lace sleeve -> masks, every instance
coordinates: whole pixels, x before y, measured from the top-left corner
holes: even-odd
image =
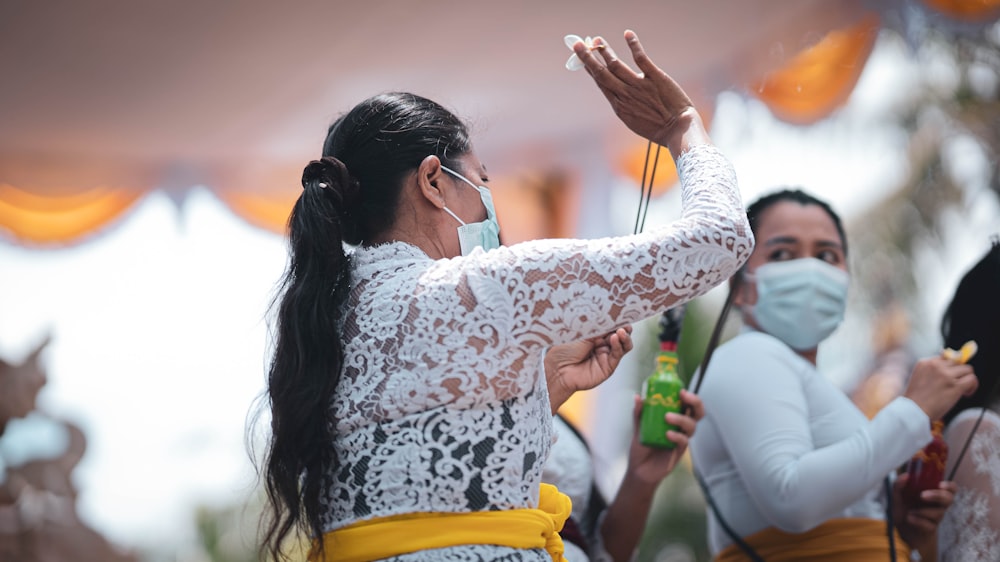
[[[940,525],[939,546],[942,562],[959,561],[966,562],[1000,560],[1000,417],[991,411],[987,411],[954,477],[958,490],[954,502],[945,515]],[[949,424],[945,437],[949,447],[949,462],[946,471],[950,472],[981,411],[977,409],[965,411]]]
[[[471,275],[466,278],[477,302],[487,301],[499,320],[510,324],[501,328],[525,345],[547,346],[599,335],[628,323],[644,319],[703,294],[735,273],[750,255],[754,243],[742,203],[733,166],[714,146],[702,145],[691,148],[678,162],[683,208],[682,217],[671,224],[637,235],[592,240],[544,240],[529,242],[478,255],[480,259],[469,261],[483,275]]]

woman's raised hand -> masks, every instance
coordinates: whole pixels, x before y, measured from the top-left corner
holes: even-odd
[[[978,380],[971,366],[940,357],[933,357],[917,361],[904,394],[925,411],[931,420],[939,419],[963,396],[970,396],[978,386]]]
[[[597,36],[593,41],[593,51],[581,40],[572,47],[575,53],[602,92],[609,101],[615,113],[629,129],[649,140],[669,148],[675,159],[690,145],[710,142],[699,115],[687,94],[673,79],[653,63],[643,49],[636,34],[630,30],[625,32],[625,38],[640,72],[635,71],[619,59],[604,39]],[[595,50],[600,52],[600,58],[594,55]]]

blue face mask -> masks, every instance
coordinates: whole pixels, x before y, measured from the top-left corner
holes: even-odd
[[[470,254],[477,247],[482,247],[485,251],[500,247],[499,234],[499,228],[490,191],[487,187],[476,185],[460,174],[442,165],[442,169],[471,186],[479,192],[483,204],[487,212],[486,220],[475,223],[466,223],[445,206],[444,210],[459,222],[458,232],[461,252],[463,256]]]
[[[816,258],[803,258],[788,261],[768,263],[759,267],[749,276],[756,279],[757,302],[750,310],[759,327],[765,332],[779,339],[797,351],[813,350],[838,327],[844,316],[849,280],[849,275],[844,271]]]

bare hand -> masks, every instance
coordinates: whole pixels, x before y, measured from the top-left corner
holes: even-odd
[[[551,347],[545,357],[545,369],[550,387],[554,384],[572,392],[594,388],[609,377],[617,367],[624,355],[633,349],[633,342],[631,338],[632,326],[627,326],[607,335]]]
[[[546,354],[544,360],[544,370],[549,393],[550,404],[553,414],[576,391],[594,388],[609,377],[617,367],[624,355],[633,349],[633,342],[631,338],[632,326],[627,326],[607,335],[551,347]]]
[[[666,422],[679,427],[680,431],[667,431],[667,438],[675,443],[676,447],[672,449],[651,448],[641,444],[639,438],[639,427],[642,408],[642,399],[638,395],[634,397],[633,418],[634,429],[628,457],[627,477],[634,478],[648,484],[657,484],[672,472],[680,458],[685,454],[690,437],[694,435],[697,421],[704,417],[704,405],[698,396],[686,390],[681,390],[681,400],[692,413],[691,416],[674,413],[666,413]]]
[[[950,481],[944,481],[940,483],[939,488],[922,491],[918,504],[912,505],[907,502],[902,491],[910,476],[904,473],[897,477],[893,487],[893,496],[894,512],[896,516],[895,525],[906,542],[915,548],[921,548],[932,543],[936,535],[938,526],[943,518],[945,513],[952,503],[957,492],[957,484]]]
[[[633,59],[641,72],[637,73],[619,59],[602,37],[596,37],[593,42],[595,49],[601,52],[601,60],[581,41],[572,46],[574,51],[611,105],[615,113],[629,129],[647,139],[670,148],[676,158],[681,150],[682,135],[694,126],[704,134],[703,124],[690,98],[674,80],[652,62],[643,49],[636,34],[631,31],[625,31],[625,38],[631,51]]]
[[[970,396],[978,387],[978,381],[972,367],[939,357],[921,359],[915,366],[904,394],[922,408],[931,420],[939,419],[963,396]]]

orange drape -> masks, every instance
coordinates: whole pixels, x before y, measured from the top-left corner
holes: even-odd
[[[828,33],[820,42],[796,55],[789,64],[765,77],[755,89],[755,95],[769,106],[772,112],[781,119],[796,124],[809,124],[825,117],[845,102],[854,88],[874,45],[880,25],[879,16],[871,14],[856,25]]]
[[[122,216],[146,192],[128,188],[96,188],[80,190],[29,192],[5,183],[0,183],[0,227],[22,243],[31,244],[64,244],[73,242],[106,226]]]
[[[670,153],[666,147],[661,147],[658,159],[656,155],[656,145],[652,146],[649,152],[647,162],[647,148],[648,144],[645,139],[637,138],[626,150],[620,161],[620,168],[623,173],[634,181],[637,186],[642,186],[644,166],[648,183],[648,177],[653,177],[652,196],[656,197],[665,193],[671,189],[678,181],[676,166]],[[710,129],[714,107],[707,104],[696,104],[706,130]]]
[[[975,22],[985,22],[993,19],[1000,15],[1000,0],[925,0],[926,4],[934,9],[951,17],[958,19]]]
[[[248,191],[214,190],[215,195],[228,206],[232,212],[244,220],[260,228],[279,234],[285,234],[290,213],[302,189],[284,191],[270,191],[258,192]]]
[[[206,183],[217,197],[236,215],[254,226],[281,235],[286,233],[288,220],[295,203],[302,192],[301,179],[304,162],[293,160],[252,160],[248,161],[219,161],[207,174]]]

